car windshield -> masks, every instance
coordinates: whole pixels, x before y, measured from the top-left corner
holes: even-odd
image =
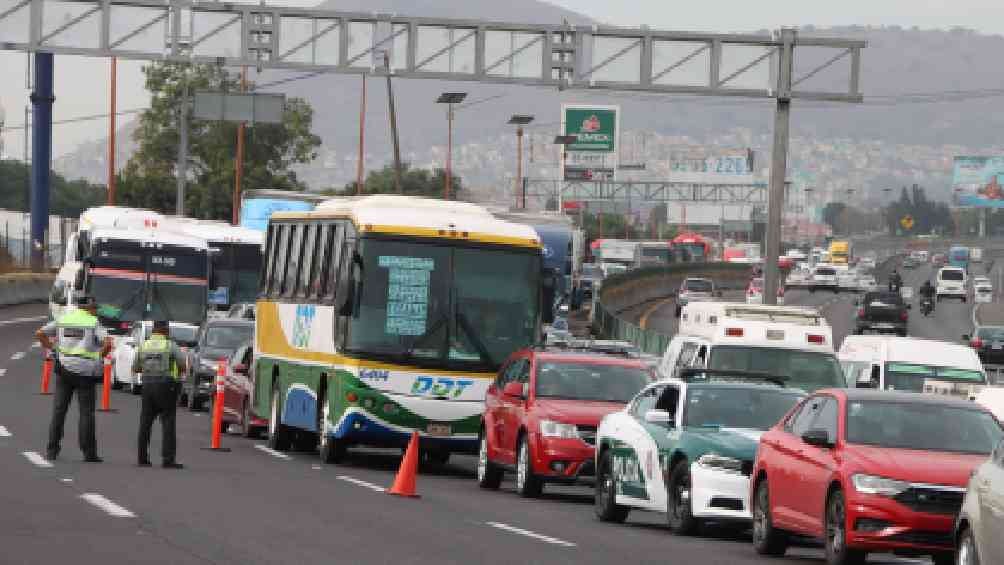
[[[834,355],[829,353],[790,349],[747,346],[720,345],[712,348],[709,367],[716,370],[757,372],[787,378],[786,385],[810,392],[821,388],[845,386],[840,366]]]
[[[685,290],[693,292],[712,292],[712,284],[710,281],[702,279],[687,279],[684,284]]]
[[[834,269],[830,268],[819,268],[815,271],[817,275],[829,276],[833,276],[837,273]]]
[[[954,281],[964,281],[964,273],[960,270],[946,270],[941,272],[940,278],[943,280]]]
[[[688,391],[682,422],[687,426],[714,426],[766,430],[779,421],[803,396],[800,392],[784,389],[771,390],[760,388],[715,386],[701,387],[692,385]]]
[[[970,384],[986,384],[986,376],[979,370],[963,369],[897,362],[886,363],[885,380],[885,388],[889,390],[916,392],[923,392],[926,386],[939,382],[944,382]]]
[[[851,401],[847,402],[846,437],[849,443],[869,445],[891,448],[989,454],[1001,439],[1004,432],[994,418],[988,413],[978,409],[928,403],[869,401]]]
[[[536,378],[536,396],[542,397],[626,403],[640,390],[650,382],[649,373],[642,367],[596,363],[544,362],[538,368]]]
[[[864,302],[865,305],[876,306],[901,305],[903,303],[902,298],[898,293],[888,292],[873,292],[865,295]]]
[[[186,344],[192,344],[196,342],[198,329],[192,326],[171,326],[169,332],[170,338],[177,343]]]
[[[1004,327],[980,327],[976,333],[976,337],[985,341],[1000,341],[1004,342]]]
[[[252,336],[253,326],[249,324],[247,325],[215,325],[208,328],[205,338],[204,347],[231,350],[235,349],[245,342],[250,340]]]

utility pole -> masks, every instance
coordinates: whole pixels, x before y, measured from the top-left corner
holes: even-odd
[[[50,185],[51,179],[51,142],[52,108],[55,99],[53,92],[53,53],[39,52],[34,55],[34,87],[30,98],[33,106],[32,143],[30,222],[30,254],[32,271],[40,271],[45,267],[46,251],[44,244],[49,222]]]
[[[116,132],[117,88],[116,84],[117,78],[117,57],[112,57],[110,61],[110,103],[109,126],[108,169],[107,201],[108,205],[114,205],[116,201],[116,177],[115,170]]]
[[[402,167],[400,155],[400,149],[397,125],[394,94],[392,87],[392,79],[389,55],[385,50],[384,55],[384,60],[387,73],[386,79],[387,83],[388,100],[394,159],[394,174],[395,188],[398,194],[403,194],[403,189],[401,177],[402,173]]]
[[[188,102],[188,69],[186,68],[183,75],[182,93],[178,113],[179,140],[176,170],[176,215],[182,218],[185,214],[185,195],[187,175],[189,120],[187,108]]]
[[[245,147],[245,122],[238,123],[237,138],[237,142],[235,166],[235,179],[232,203],[232,225],[238,225],[240,221],[240,196],[242,181],[243,166]],[[243,65],[241,73],[241,80],[240,85],[242,93],[247,90],[247,67]]]
[[[446,175],[444,189],[444,200],[449,200],[452,186],[452,136],[453,118],[454,114],[453,109],[453,104],[448,104],[448,149],[446,167]]]
[[[362,79],[361,100],[359,122],[359,136],[358,149],[357,172],[357,184],[356,195],[362,194],[364,179],[364,148],[366,101],[366,75],[361,75]]]
[[[776,305],[778,287],[780,280],[778,261],[780,254],[781,226],[788,154],[794,42],[797,34],[795,29],[785,28],[780,31],[779,59],[775,121],[769,184],[768,213],[766,229],[763,300],[765,304]]]

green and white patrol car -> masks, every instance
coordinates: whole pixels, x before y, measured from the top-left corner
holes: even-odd
[[[757,373],[700,369],[686,369],[678,377],[661,380],[646,387],[624,409],[605,416],[597,430],[595,510],[597,517],[602,521],[623,522],[632,508],[666,513],[668,525],[675,534],[695,534],[703,521],[750,521],[749,480],[760,435],[776,423],[806,394],[802,390],[784,387],[785,378]]]

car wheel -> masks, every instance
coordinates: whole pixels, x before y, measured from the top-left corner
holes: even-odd
[[[959,538],[957,553],[955,561],[956,565],[980,565],[980,561],[974,537],[971,530],[967,527],[962,532]],[[951,560],[945,563],[952,563]],[[937,557],[935,557],[936,562],[937,564]]]
[[[673,467],[667,488],[667,522],[670,530],[679,535],[694,535],[699,528],[701,522],[692,515],[691,494],[691,480],[689,464],[686,460],[681,460]]]
[[[251,425],[251,421],[252,417],[248,399],[246,397],[242,403],[241,426],[241,435],[246,438],[256,438],[259,434],[259,430],[255,427]]]
[[[343,462],[347,454],[346,446],[344,442],[333,437],[327,433],[327,425],[330,415],[330,408],[328,402],[326,388],[321,397],[318,411],[319,415],[317,426],[318,432],[318,450],[321,461],[326,464],[338,464]]]
[[[488,454],[488,443],[486,431],[482,430],[479,439],[479,450],[476,474],[478,485],[484,489],[494,490],[499,488],[503,477],[503,470],[490,461]]]
[[[859,565],[865,563],[866,552],[850,548],[846,545],[846,518],[844,497],[841,491],[837,490],[830,495],[826,508],[824,533],[825,537],[825,552],[828,565]]]
[[[595,487],[594,510],[596,516],[600,521],[619,523],[624,523],[630,511],[629,507],[616,504],[616,479],[612,471],[612,457],[608,449],[600,455]]]
[[[281,408],[279,404],[279,392],[277,388],[273,386],[270,399],[270,414],[267,444],[269,448],[279,451],[288,451],[291,446],[291,433],[285,426],[281,424]]]
[[[765,477],[757,486],[753,503],[753,544],[757,554],[772,556],[782,556],[786,553],[788,545],[787,533],[773,527],[769,497],[769,487]]]
[[[532,463],[529,445],[527,440],[527,436],[524,433],[519,440],[517,461],[516,484],[516,490],[523,498],[533,498],[538,497],[542,493],[543,487],[542,480],[533,474]]]

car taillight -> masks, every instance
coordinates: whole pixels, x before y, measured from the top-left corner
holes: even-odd
[[[743,337],[744,333],[743,328],[726,328],[725,336],[730,337]]]
[[[900,319],[905,322],[906,321],[908,320],[908,314],[905,310],[900,312]]]
[[[863,308],[859,308],[857,314],[857,315],[859,318],[863,318],[865,315],[865,309]]]
[[[813,334],[807,334],[807,342],[809,343],[823,345],[821,344],[825,344],[825,338],[823,335]]]
[[[121,322],[119,325],[120,329],[128,329],[130,325],[129,322]]]
[[[981,339],[979,338],[975,338],[970,341],[970,347],[978,349],[983,347],[983,343]]]

